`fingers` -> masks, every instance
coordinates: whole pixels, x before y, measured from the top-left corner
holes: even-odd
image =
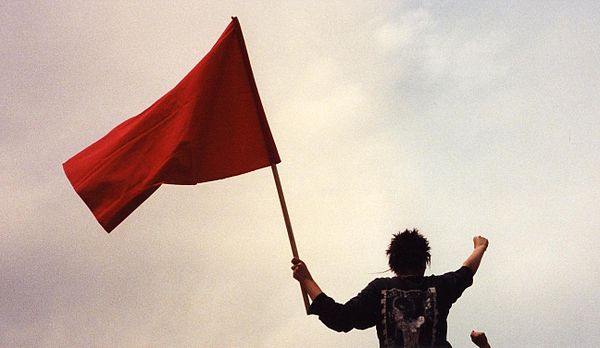
[[[292,262],[291,271],[292,269],[293,275],[295,279],[300,281],[308,279],[311,277],[306,265],[303,261],[296,257],[294,257],[291,262]]]
[[[480,235],[478,235],[473,237],[473,242],[475,247],[480,246],[484,246],[486,249],[489,244],[489,243],[488,239]]]
[[[291,261],[293,265],[292,265],[291,269],[295,271],[297,268],[303,264],[303,262],[299,259],[295,257],[291,260]]]
[[[471,335],[470,333],[471,340],[479,346],[481,343],[485,343],[487,342],[487,338],[485,332],[472,330]]]
[[[294,257],[291,261],[293,265],[292,264],[291,268],[295,273],[300,267],[304,266],[304,263],[298,258]]]

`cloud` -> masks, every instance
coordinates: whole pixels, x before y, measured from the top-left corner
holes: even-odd
[[[507,346],[570,345],[575,331],[593,332],[597,312],[598,263],[590,245],[597,244],[598,158],[597,39],[596,3],[572,6],[487,3],[481,6],[438,2],[372,4],[339,2],[318,3],[182,3],[174,5],[67,2],[48,6],[20,2],[7,5],[0,34],[6,45],[3,57],[0,141],[1,224],[0,273],[1,346],[253,346],[257,347],[364,346],[376,344],[375,330],[340,335],[324,328],[316,318],[305,316],[299,289],[289,272],[291,254],[270,170],[196,186],[163,186],[110,235],[105,234],[65,180],[60,163],[127,118],[138,113],[172,87],[210,48],[233,14],[240,18],[261,95],[283,161],[279,167],[300,253],[326,292],[343,303],[386,268],[384,251],[392,232],[416,226],[429,236],[433,249],[432,273],[440,273],[460,265],[468,253],[472,234],[488,234],[492,243],[475,283],[452,309],[449,337],[455,346],[469,346],[468,332],[475,327],[486,330],[495,344]],[[583,346],[599,340],[592,333],[578,341]]]
[[[391,50],[396,50],[405,48],[408,46],[418,44],[423,35],[425,35],[433,30],[435,26],[435,21],[429,12],[424,8],[418,8],[409,10],[402,14],[399,19],[392,22],[383,23],[375,32],[375,37],[380,46],[384,49]]]

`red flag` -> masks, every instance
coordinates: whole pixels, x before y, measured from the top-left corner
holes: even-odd
[[[106,231],[110,232],[155,191],[162,184],[193,184],[230,177],[279,163],[280,159],[268,125],[255,83],[238,19],[234,18],[210,51],[181,82],[142,113],[123,122],[102,138],[62,164],[66,174],[72,185]]]

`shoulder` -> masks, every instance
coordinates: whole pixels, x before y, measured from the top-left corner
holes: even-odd
[[[473,271],[470,268],[463,266],[458,269],[458,270],[446,272],[446,273],[439,275],[430,275],[425,277],[426,279],[436,281],[457,278],[472,279],[474,275]]]
[[[426,278],[429,283],[437,289],[449,294],[451,298],[453,298],[452,302],[461,295],[465,289],[472,285],[473,281],[473,273],[471,269],[463,266],[457,270],[445,273],[441,275],[435,275],[427,276]]]

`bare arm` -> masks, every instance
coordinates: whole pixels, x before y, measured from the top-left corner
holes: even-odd
[[[483,256],[488,246],[489,242],[485,237],[478,236],[473,237],[474,249],[470,256],[464,261],[463,266],[470,268],[474,274],[477,272]]]
[[[322,291],[318,285],[313,279],[305,263],[297,258],[293,258],[292,263],[293,277],[300,282],[300,283],[306,291],[311,299],[314,300]]]

